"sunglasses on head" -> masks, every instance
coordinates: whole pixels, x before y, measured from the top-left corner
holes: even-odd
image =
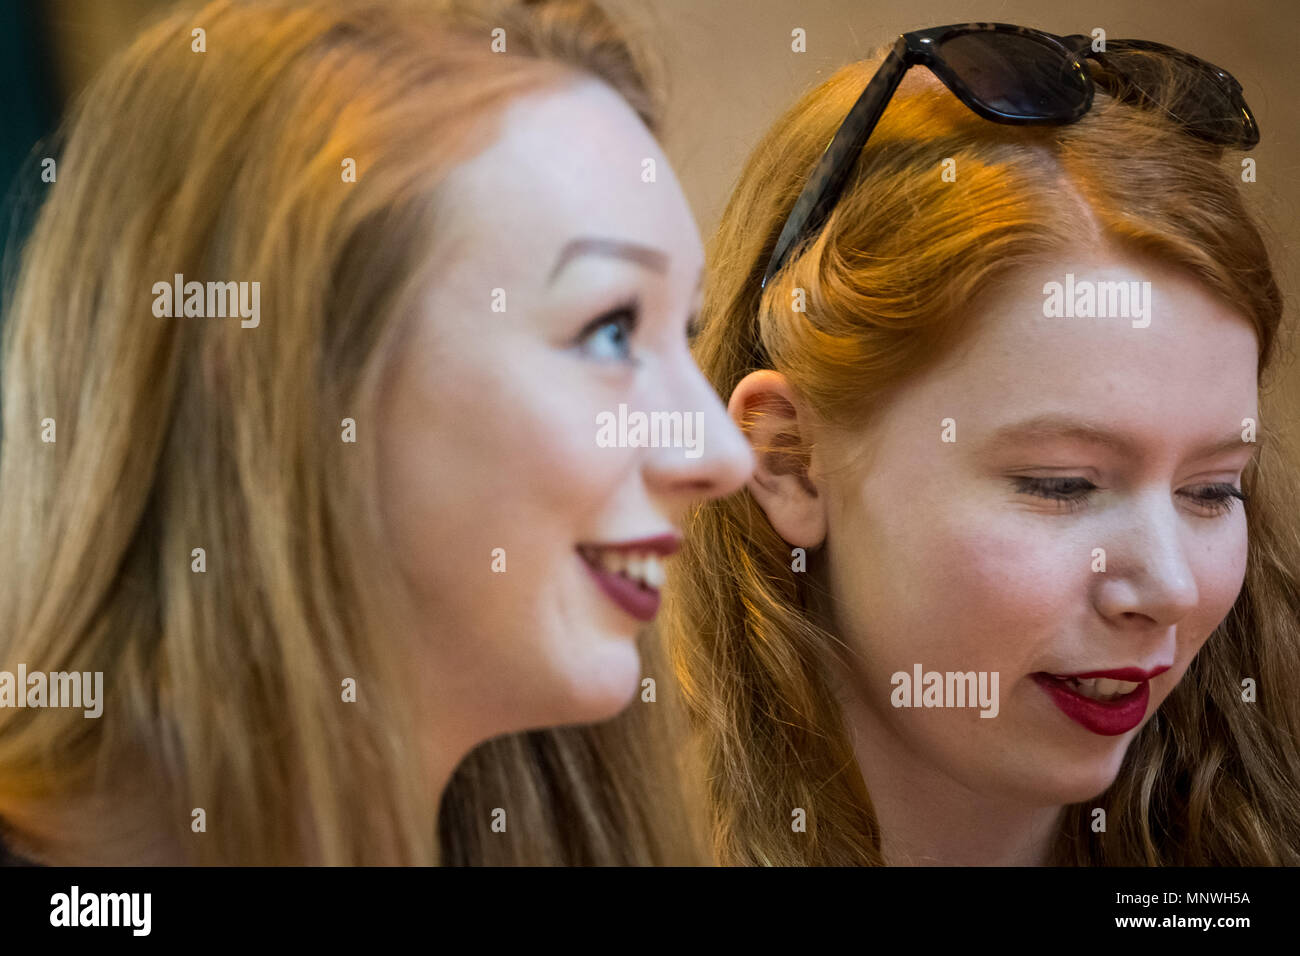
[[[903,34],[847,115],[821,157],[782,228],[762,281],[763,287],[782,268],[794,250],[820,231],[844,188],[854,164],[907,70],[922,63],[973,112],[990,121],[1015,125],[1062,125],[1076,122],[1091,108],[1096,83],[1115,98],[1149,108],[1157,105],[1194,136],[1217,145],[1250,148],[1260,140],[1256,120],[1243,98],[1241,85],[1225,70],[1170,46],[1141,40],[1108,40],[1095,49],[1093,37],[1078,35],[1062,37],[1029,28],[997,23],[975,23],[937,27]],[[1175,96],[1157,101],[1148,91],[1159,90],[1172,73],[1180,78]],[[1101,67],[1095,75],[1083,65],[1088,57]]]

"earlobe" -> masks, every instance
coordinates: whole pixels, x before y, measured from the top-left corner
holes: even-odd
[[[734,389],[728,405],[728,413],[745,434],[754,450],[757,464],[748,488],[778,534],[794,547],[815,548],[822,544],[826,535],[825,497],[818,488],[811,473],[810,434],[803,404],[784,375],[772,370],[761,370],[748,374]]]

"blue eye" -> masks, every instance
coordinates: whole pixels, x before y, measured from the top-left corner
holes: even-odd
[[[631,357],[631,338],[639,320],[639,305],[633,300],[617,307],[589,322],[578,335],[578,343],[583,352],[597,359],[605,361],[628,361]]]

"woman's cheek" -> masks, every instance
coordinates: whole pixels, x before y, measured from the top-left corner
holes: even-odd
[[[1247,546],[1244,517],[1238,527],[1225,529],[1222,540],[1208,542],[1193,552],[1194,558],[1191,569],[1197,588],[1198,602],[1195,610],[1176,624],[1178,662],[1184,670],[1204,647],[1214,632],[1231,611],[1241,592],[1245,577],[1247,561]]]
[[[958,599],[949,603],[961,617],[978,616],[984,620],[1017,621],[1017,630],[1025,630],[1037,622],[1054,619],[1078,582],[1080,562],[1086,562],[1087,552],[1072,546],[1068,540],[1048,526],[1049,517],[1003,514],[989,520],[969,513],[948,527],[931,559],[946,568],[952,594]]]
[[[1199,551],[1193,569],[1200,599],[1199,611],[1209,618],[1209,631],[1217,626],[1229,612],[1239,596],[1244,583],[1247,566],[1247,537],[1244,515],[1239,521],[1239,527],[1225,529],[1222,542],[1212,542]]]

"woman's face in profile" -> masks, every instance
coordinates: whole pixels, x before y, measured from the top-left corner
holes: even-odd
[[[1247,527],[1242,502],[1231,497],[1256,445],[1243,441],[1243,419],[1257,420],[1257,340],[1247,320],[1181,274],[1133,260],[1097,255],[1024,270],[976,307],[974,334],[941,364],[908,384],[870,430],[839,438],[831,455],[845,466],[826,477],[826,542],[838,626],[855,655],[849,710],[868,784],[880,783],[871,767],[913,767],[908,784],[960,785],[972,792],[1034,805],[1067,804],[1096,796],[1114,781],[1129,743],[1164,700],[1237,598],[1246,569]],[[1076,297],[1082,281],[1150,282],[1149,326],[1134,318],[1044,317],[1045,284],[1065,282],[1072,273]],[[919,700],[925,687],[902,690],[919,666],[921,672],[998,674],[996,707],[894,706]]]
[[[495,143],[451,173],[445,187],[451,222],[439,225],[443,260],[436,283],[386,383],[380,424],[383,508],[405,577],[417,599],[427,637],[430,702],[443,725],[471,738],[531,727],[608,718],[628,703],[642,678],[634,636],[656,610],[665,557],[675,549],[685,512],[694,501],[735,491],[751,473],[752,453],[690,357],[686,330],[697,306],[704,258],[695,222],[667,160],[640,120],[617,94],[595,81],[517,99],[507,108]],[[635,416],[675,412],[679,426],[637,434]]]

